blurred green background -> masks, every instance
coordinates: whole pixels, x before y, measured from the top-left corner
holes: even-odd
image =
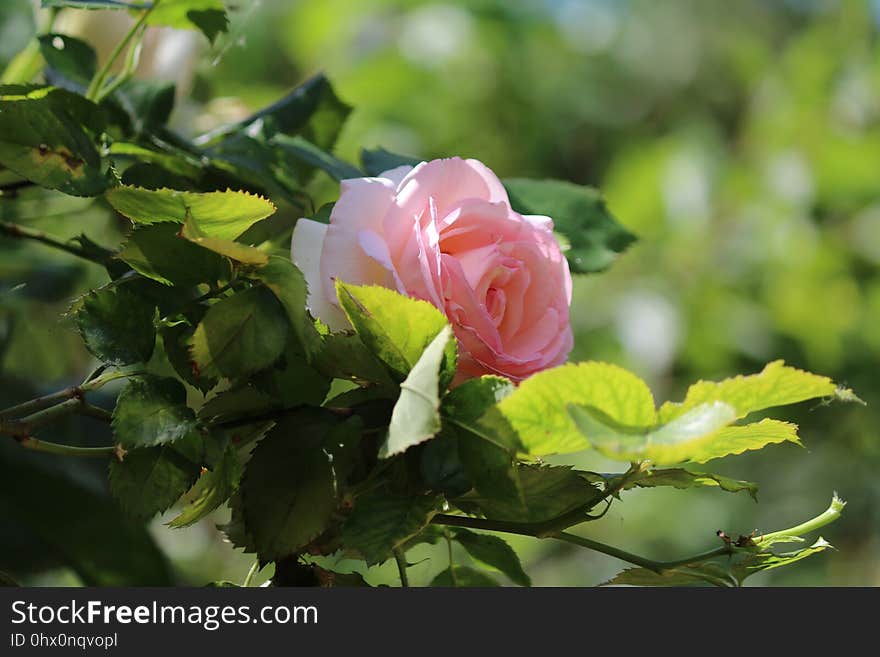
[[[479,158],[502,176],[555,177],[600,187],[618,219],[641,238],[607,273],[577,279],[572,309],[577,342],[572,358],[610,360],[647,378],[659,401],[679,398],[691,381],[753,372],[777,357],[852,386],[869,406],[803,404],[777,416],[798,422],[806,449],[780,445],[707,465],[711,470],[760,484],[760,503],[714,490],[650,490],[625,493],[602,520],[582,527],[583,534],[655,558],[674,558],[714,546],[719,527],[732,534],[781,529],[822,512],[836,489],[849,503],[843,518],[824,533],[839,550],[749,579],[751,585],[880,585],[880,371],[880,2],[864,0],[476,0],[463,3],[386,0],[247,0],[235,2],[230,33],[212,47],[199,35],[157,30],[150,35],[142,73],[177,79],[179,100],[173,123],[180,132],[197,133],[246,114],[276,99],[317,70],[327,72],[341,98],[355,107],[336,154],[356,162],[360,148],[378,146],[426,158],[457,155]],[[103,280],[101,271],[36,246],[0,243],[0,401],[11,403],[79,380],[93,364],[63,315],[69,298]],[[154,520],[149,530],[166,556],[173,582],[199,584],[216,579],[241,579],[252,559],[231,549],[207,520],[189,529],[171,530],[161,525],[170,515]],[[614,559],[556,544],[513,538],[536,585],[594,585],[613,575],[622,565]],[[110,215],[85,203],[79,212],[56,214],[53,196],[33,196],[11,210],[0,202],[0,218],[13,217],[64,235],[85,233],[110,245],[121,235]],[[83,35],[107,51],[125,28],[125,15],[98,12],[62,15],[60,29]],[[25,44],[33,29],[29,1],[13,1],[0,8],[0,63]],[[105,473],[38,454],[33,466],[49,478],[60,470],[100,494]],[[420,547],[409,554],[414,584],[425,584],[446,565],[445,549]],[[80,578],[49,560],[24,579],[28,584],[77,583]],[[620,467],[585,453],[561,460],[606,472]],[[94,444],[99,426],[71,425],[66,440]],[[8,561],[20,528],[3,521],[0,531]],[[337,185],[325,177],[312,184],[315,197],[332,201]],[[369,573],[371,583],[397,582],[392,566]]]

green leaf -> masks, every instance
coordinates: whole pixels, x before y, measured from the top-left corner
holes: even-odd
[[[430,586],[435,587],[476,587],[480,588],[491,587],[496,587],[500,585],[489,575],[484,572],[465,566],[453,566],[448,569],[441,572],[432,580]]]
[[[660,573],[643,568],[627,568],[613,578],[601,584],[601,586],[618,585],[623,585],[647,587],[667,587],[690,586],[710,584],[721,587],[731,587],[737,585],[726,568],[710,563],[684,565],[674,569],[665,570]]]
[[[224,33],[228,31],[229,21],[226,11],[223,9],[194,10],[187,11],[186,18],[199,29],[212,44],[220,33]]]
[[[523,214],[542,215],[552,217],[554,224],[554,230],[565,237],[571,247],[565,252],[571,269],[574,273],[586,273],[600,271],[608,267],[619,254],[635,241],[635,236],[618,223],[606,208],[605,201],[595,189],[557,180],[508,179],[504,181],[513,209]]]
[[[402,166],[415,166],[422,162],[419,159],[390,152],[382,148],[372,149],[374,150],[364,149],[361,152],[361,158],[364,169],[369,176],[377,176],[386,171]]]
[[[364,173],[353,165],[339,159],[319,148],[301,137],[289,137],[285,135],[277,135],[271,139],[271,143],[281,149],[283,153],[308,165],[324,171],[335,180],[340,181],[346,179],[363,177]]]
[[[509,379],[492,375],[485,375],[481,377],[470,379],[452,389],[443,399],[441,410],[446,417],[465,423],[471,423],[476,421],[492,407],[515,391],[517,387]]]
[[[175,98],[175,85],[171,82],[149,79],[130,79],[114,92],[111,99],[105,99],[101,105],[109,108],[118,107],[113,121],[123,125],[125,134],[137,136],[160,131],[167,123],[173,110]],[[183,153],[178,149],[171,149],[166,141],[163,145],[164,150],[173,152],[180,159]],[[193,165],[202,165],[197,158],[188,153],[187,160]]]
[[[199,478],[203,453],[200,436],[196,433],[190,433],[184,438],[173,443],[133,450],[126,455],[122,462],[111,461],[109,475],[111,492],[128,514],[139,519],[147,519],[173,505]]]
[[[160,333],[166,357],[180,378],[198,389],[204,394],[213,388],[217,383],[216,379],[196,376],[191,358],[189,346],[195,327],[184,321],[168,326],[162,326]]]
[[[119,365],[148,361],[153,353],[156,336],[155,324],[156,306],[125,288],[121,287],[100,289],[89,293],[82,301],[81,307],[76,311],[75,320],[79,331],[89,351],[102,361]]]
[[[333,464],[323,448],[323,440],[339,423],[339,419],[331,413],[318,409],[305,408],[288,416],[258,443],[246,467],[241,486],[243,517],[247,531],[262,562],[267,562],[296,553],[330,526],[338,502],[333,473]],[[345,425],[354,431],[356,425]]]
[[[153,10],[148,17],[147,22],[151,25],[160,25],[180,29],[187,29],[198,28],[212,44],[219,33],[228,31],[228,18],[222,0],[163,0]]]
[[[224,258],[185,239],[179,235],[179,226],[175,224],[156,224],[137,227],[131,232],[118,257],[140,274],[165,285],[193,286],[202,283],[215,283],[220,280],[227,280],[231,273],[229,263]]]
[[[274,367],[256,374],[251,380],[254,386],[271,397],[280,401],[286,407],[303,404],[317,406],[322,404],[330,389],[331,379],[310,366],[303,355],[299,344],[290,340],[281,359]]]
[[[242,384],[217,393],[207,399],[197,414],[201,420],[209,419],[216,423],[241,417],[258,416],[274,411],[280,410],[283,406],[281,402],[250,384]]]
[[[452,331],[449,326],[444,326],[424,351],[400,387],[400,395],[394,407],[386,439],[379,451],[380,458],[388,458],[404,452],[411,447],[430,439],[441,430],[440,409],[440,380],[441,368],[448,345],[453,340]]]
[[[191,162],[176,155],[160,152],[131,143],[116,141],[108,148],[108,154],[116,160],[125,160],[142,164],[159,165],[166,174],[176,174],[177,178],[169,176],[176,181],[179,177],[198,178],[202,170]],[[156,190],[166,186],[164,185],[150,186],[149,189]],[[123,174],[123,180],[129,174],[131,167]],[[127,187],[138,187],[128,183]]]
[[[257,128],[267,129],[286,135],[298,135],[320,149],[327,151],[332,148],[345,120],[352,109],[337,98],[328,80],[320,73],[308,80],[279,101],[268,107],[235,124],[226,126],[198,138],[196,144],[211,144],[230,135],[249,134],[254,133]]]
[[[524,451],[534,456],[579,451],[591,445],[573,422],[566,409],[567,405],[574,404],[592,407],[620,425],[636,427],[651,427],[655,421],[655,411],[653,398],[646,384],[630,372],[613,365],[597,362],[587,362],[578,364],[569,364],[541,372],[523,381],[514,392],[500,401],[497,407],[497,413],[489,412],[479,421],[480,427],[503,434],[515,431]]]
[[[857,399],[850,390],[838,387],[831,379],[786,366],[782,360],[769,363],[759,374],[730,378],[719,382],[701,381],[689,387],[684,401],[680,403],[667,402],[659,410],[659,420],[662,424],[680,416],[700,404],[719,401],[734,407],[737,419],[767,408],[791,404],[811,399],[827,397],[850,401]]]
[[[729,492],[737,492],[746,491],[757,502],[758,485],[752,482],[737,480],[711,473],[700,473],[678,468],[672,469],[648,470],[643,476],[635,481],[633,485],[637,487],[647,488],[663,486],[669,486],[681,489],[686,489],[698,487],[716,487]]]
[[[460,456],[457,435],[451,432],[442,432],[433,440],[429,442],[421,452],[419,469],[425,484],[429,489],[443,494],[451,498],[455,498],[468,492],[474,486],[466,473]]]
[[[269,262],[269,254],[255,247],[229,239],[208,236],[191,218],[187,218],[180,232],[181,237],[215,253],[225,256],[242,264],[259,267]]]
[[[152,446],[174,442],[196,431],[198,426],[194,412],[186,406],[186,391],[182,384],[175,379],[147,375],[137,378],[131,379],[119,395],[113,414],[112,424],[117,442],[127,449]]]
[[[519,464],[512,473],[513,480],[516,487],[516,495],[510,495],[504,490],[504,496],[487,496],[482,493],[473,499],[488,518],[511,522],[534,523],[547,522],[580,507],[588,507],[601,499],[598,489],[569,467],[557,466],[543,466]]]
[[[253,373],[273,364],[284,351],[289,325],[281,305],[270,291],[263,287],[255,287],[222,299],[210,308],[194,333],[191,343],[191,354],[200,376],[233,378]]]
[[[786,566],[834,547],[820,536],[812,545],[798,550],[782,553],[775,553],[765,552],[752,554],[734,564],[731,568],[731,572],[740,584],[749,576],[761,571]]]
[[[393,497],[382,493],[370,493],[358,498],[353,511],[343,527],[343,542],[347,547],[358,551],[369,565],[381,563],[390,557],[394,549],[420,532],[437,512],[439,507],[439,498],[432,496]]]
[[[273,214],[277,210],[271,201],[244,191],[231,191],[197,193],[166,189],[152,190],[135,187],[121,186],[109,190],[104,196],[116,211],[138,224],[151,224],[167,222],[183,224],[189,217],[204,236],[233,241],[255,223]]]
[[[592,447],[607,457],[624,461],[650,460],[657,465],[666,465],[691,461],[701,463],[717,458],[762,448],[769,444],[788,441],[799,444],[796,425],[775,420],[766,419],[754,424],[729,426],[735,419],[736,410],[723,402],[716,401],[699,405],[653,430],[635,429],[616,426],[592,409],[571,405],[569,411],[576,424]]]
[[[392,381],[387,370],[382,363],[364,344],[358,335],[349,333],[336,333],[323,336],[321,348],[312,363],[317,370],[329,377],[356,381],[363,384],[374,383],[383,389],[388,390],[392,398],[397,395],[397,384]]]
[[[47,79],[52,85],[75,91],[84,91],[95,74],[97,67],[97,57],[93,48],[84,41],[71,36],[54,33],[38,36],[40,51],[48,67],[44,73]]]
[[[100,194],[108,184],[93,135],[103,129],[102,113],[99,108],[81,96],[57,88],[26,86],[0,86],[0,165],[39,185],[75,196],[94,196]]]
[[[307,288],[304,276],[289,259],[273,255],[269,261],[256,275],[275,296],[283,306],[298,341],[307,360],[311,361],[322,348],[321,337],[318,333],[306,309]]]
[[[241,466],[235,451],[231,446],[224,451],[221,462],[213,469],[202,473],[193,490],[195,498],[180,514],[167,524],[173,528],[180,528],[189,526],[204,518],[223,504],[237,490],[241,473]]]
[[[524,571],[516,552],[502,539],[496,536],[475,533],[465,529],[456,528],[453,533],[454,537],[474,559],[485,565],[498,570],[520,586],[531,586],[531,581],[529,577]]]
[[[378,286],[356,286],[337,281],[336,290],[342,308],[364,344],[386,364],[397,377],[404,380],[428,346],[447,324],[445,316],[430,303],[406,297],[392,290]],[[442,369],[441,386],[446,387],[451,381],[455,371],[456,354],[454,341],[450,341],[446,347]]]

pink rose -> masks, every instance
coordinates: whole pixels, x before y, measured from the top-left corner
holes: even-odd
[[[328,225],[300,218],[293,233],[292,258],[309,282],[309,310],[336,331],[350,327],[336,300],[334,278],[352,284],[378,284],[429,302],[445,312],[460,346],[459,379],[486,374],[499,374],[519,381],[538,371],[564,362],[574,343],[569,318],[572,285],[568,264],[552,234],[552,221],[549,217],[522,215],[512,209],[505,189],[493,172],[477,160],[450,158],[395,168],[376,177],[344,180]]]

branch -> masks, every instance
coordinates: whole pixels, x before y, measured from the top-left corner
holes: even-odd
[[[68,456],[83,457],[94,457],[103,458],[114,456],[121,460],[125,453],[120,446],[94,447],[78,447],[59,444],[41,440],[33,437],[22,437],[15,440],[23,447],[31,450]]]
[[[407,572],[407,564],[404,552],[399,548],[395,548],[393,552],[397,565],[402,587],[405,588],[409,587],[409,584]]]
[[[550,538],[570,543],[605,554],[659,573],[682,565],[704,561],[731,554],[735,551],[735,546],[724,545],[716,549],[679,560],[665,562],[648,559],[596,541],[564,532],[547,533],[543,528],[547,523],[522,523],[498,521],[482,518],[444,514],[437,514],[432,519],[431,523],[448,526],[457,526],[529,536],[536,538]]]
[[[727,545],[686,558],[672,561],[657,561],[645,558],[611,546],[583,537],[563,532],[559,532],[548,537],[555,539],[599,552],[645,568],[658,573],[681,566],[713,559],[718,557],[733,554],[734,546]]]
[[[95,457],[115,456],[121,460],[126,452],[120,445],[104,447],[89,448],[64,445],[41,440],[32,436],[33,432],[50,423],[69,415],[78,414],[108,422],[113,418],[109,411],[86,402],[84,396],[86,392],[93,391],[114,380],[135,375],[140,372],[127,372],[117,371],[90,378],[80,386],[67,388],[8,408],[0,412],[0,434],[7,434],[23,447],[31,450],[70,456]]]
[[[65,240],[41,231],[29,228],[10,222],[0,221],[0,234],[13,238],[33,240],[103,266],[107,264],[113,253],[105,248],[98,254],[75,244],[72,240]]]

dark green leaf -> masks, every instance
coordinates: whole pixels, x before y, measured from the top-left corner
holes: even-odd
[[[243,517],[247,531],[262,562],[272,561],[295,553],[321,534],[329,526],[338,503],[333,474],[333,465],[328,455],[322,448],[323,440],[339,423],[339,419],[331,413],[318,409],[305,408],[288,416],[258,443],[246,467],[241,486]]]
[[[502,539],[498,537],[484,534],[478,534],[465,529],[458,528],[454,530],[455,540],[459,542],[475,560],[500,571],[520,586],[531,586],[531,580],[522,568],[519,558],[514,550]]]
[[[142,297],[122,287],[95,290],[85,297],[75,316],[77,327],[88,349],[98,358],[105,362],[121,365],[148,361],[153,353],[156,335],[155,325],[156,307]]]
[[[186,391],[182,384],[175,379],[147,375],[137,378],[131,379],[119,395],[113,414],[113,428],[117,442],[127,449],[153,446],[176,441],[196,431],[198,425],[193,411],[186,406]]]
[[[369,565],[381,563],[390,557],[393,550],[421,531],[428,523],[439,507],[439,499],[432,496],[398,497],[389,496],[381,493],[371,493],[358,498],[353,511],[343,527],[343,542],[347,547],[358,551]]]
[[[218,393],[207,400],[198,412],[199,418],[205,420],[209,419],[216,423],[231,420],[236,418],[260,416],[270,412],[279,410],[284,406],[280,401],[251,385],[246,384],[236,386]]]
[[[335,333],[323,336],[321,349],[313,361],[313,366],[320,372],[332,378],[349,379],[365,383],[376,383],[393,397],[397,395],[397,385],[391,379],[385,367],[370,351],[356,334]]]
[[[306,301],[307,289],[305,280],[299,269],[288,259],[273,255],[266,266],[262,267],[256,275],[276,297],[284,307],[292,328],[299,341],[303,352],[306,356],[307,360],[311,361],[321,348],[321,339],[306,309]]]
[[[279,133],[289,135],[299,135],[319,148],[326,151],[332,148],[341,128],[351,109],[337,98],[329,82],[323,75],[319,74],[302,84],[284,98],[238,123],[227,126],[199,138],[197,143],[211,143],[228,135],[253,132],[255,127],[271,125],[271,129]]]
[[[227,280],[231,274],[229,263],[222,257],[179,236],[179,225],[171,223],[165,223],[138,227],[131,232],[118,257],[140,274],[165,285],[193,286],[202,283],[215,283],[220,280]]]
[[[498,520],[514,522],[535,523],[548,521],[581,507],[587,508],[599,501],[600,497],[598,489],[584,479],[575,471],[567,467],[528,465],[521,464],[512,472],[512,478],[517,491],[516,496],[490,497],[481,494],[474,500],[487,517]]]
[[[235,451],[231,446],[224,451],[221,461],[214,469],[203,472],[193,490],[195,498],[180,514],[167,524],[174,528],[188,527],[207,516],[221,505],[228,500],[238,487],[241,474],[241,466]]]
[[[253,373],[273,364],[284,352],[289,326],[283,308],[272,293],[264,287],[254,287],[223,299],[210,308],[194,333],[191,344],[193,361],[196,365],[200,376],[233,378]]]
[[[450,497],[456,497],[462,495],[471,489],[473,485],[466,473],[459,452],[459,442],[456,435],[442,433],[434,439],[427,443],[421,453],[420,460],[420,471],[425,484],[432,490],[443,493]]]
[[[187,20],[198,28],[212,44],[218,35],[228,31],[229,19],[224,9],[208,9],[206,10],[191,10],[186,13]]]
[[[252,382],[257,388],[273,398],[278,400],[286,407],[302,404],[317,406],[321,405],[330,389],[331,379],[309,365],[295,341],[288,341],[287,347],[281,359],[276,366],[258,373],[252,378]]]
[[[0,86],[0,164],[25,178],[45,187],[58,190],[74,196],[94,196],[100,194],[108,185],[100,157],[95,146],[93,134],[103,128],[101,110],[83,97],[53,87],[13,86]]]
[[[419,159],[393,153],[381,148],[372,150],[364,149],[361,152],[361,158],[364,169],[369,176],[377,176],[386,171],[402,166],[415,166],[421,162]]]
[[[128,514],[138,519],[147,519],[173,505],[196,481],[200,475],[203,448],[199,434],[191,433],[184,438],[173,443],[133,450],[127,454],[122,462],[113,460],[110,465],[110,484],[113,495]]]
[[[209,377],[202,377],[196,376],[190,354],[189,343],[195,330],[193,326],[184,321],[169,326],[163,326],[160,332],[166,356],[177,374],[186,382],[197,388],[205,394],[216,385],[217,380]]]
[[[276,146],[286,155],[325,172],[335,180],[340,181],[345,179],[363,177],[364,173],[354,166],[335,157],[302,138],[297,136],[291,137],[284,135],[277,135],[270,142]]]
[[[513,209],[523,214],[550,216],[553,220],[555,231],[563,235],[571,245],[566,254],[571,270],[576,273],[588,273],[604,269],[637,238],[621,226],[607,210],[604,200],[596,190],[567,182],[552,180],[509,179],[504,181]]]
[[[431,583],[430,586],[435,587],[475,587],[479,588],[500,586],[491,576],[484,572],[465,566],[454,566],[438,574]]]
[[[120,122],[127,123],[125,131],[138,135],[155,132],[167,124],[174,106],[175,94],[175,84],[165,81],[145,79],[135,79],[125,82],[112,96],[112,103],[109,98],[102,102],[102,106],[112,107],[115,102],[119,108],[115,113],[122,113]]]
[[[95,74],[97,66],[97,57],[92,47],[82,40],[66,35],[52,33],[39,36],[40,51],[47,65],[45,73],[48,81],[53,85],[77,92],[84,91]]]

